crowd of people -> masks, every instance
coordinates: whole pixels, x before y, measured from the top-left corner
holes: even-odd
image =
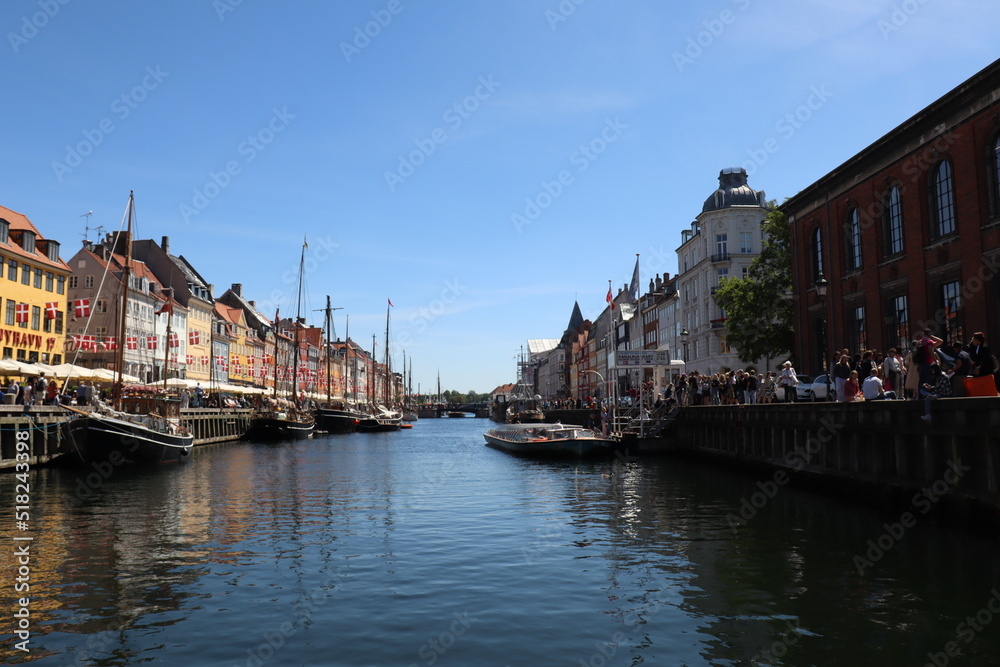
[[[0,390],[4,404],[31,406],[36,405],[69,405],[86,406],[93,405],[98,398],[106,400],[110,392],[99,385],[84,381],[71,385],[68,381],[60,388],[54,379],[47,379],[42,372],[39,376],[26,378],[23,382],[17,379],[7,379],[6,383]]]
[[[967,344],[957,340],[946,342],[926,329],[920,338],[912,340],[908,349],[893,347],[883,354],[877,350],[867,350],[852,354],[846,348],[832,355],[829,375],[828,400],[851,402],[903,399],[922,399],[926,400],[925,417],[929,419],[932,399],[967,395],[966,379],[991,376],[995,387],[1000,389],[1000,377],[997,360],[987,346],[984,333],[976,332]],[[653,392],[652,383],[640,388],[631,388],[621,399],[621,408],[641,404],[656,413],[674,406],[760,404],[797,401],[799,378],[790,361],[786,361],[778,370],[761,373],[752,368],[721,371],[710,374],[694,372],[679,375],[660,392]],[[608,405],[606,401],[596,401],[589,396],[585,399],[553,401],[551,407],[595,408]]]

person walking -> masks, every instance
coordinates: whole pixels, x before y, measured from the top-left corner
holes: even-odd
[[[784,388],[784,402],[797,402],[797,394],[796,387],[798,383],[797,375],[790,361],[785,361],[782,369],[779,375],[778,385]]]
[[[834,367],[833,372],[834,382],[835,386],[836,400],[840,402],[846,402],[846,397],[844,393],[844,384],[850,376],[852,369],[851,370],[850,357],[846,354],[842,354],[838,362]]]

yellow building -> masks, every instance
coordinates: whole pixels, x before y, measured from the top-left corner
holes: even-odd
[[[0,206],[0,318],[0,356],[28,362],[40,362],[54,365],[62,363],[65,338],[68,265],[59,258],[60,243],[44,238],[30,220],[24,215]]]

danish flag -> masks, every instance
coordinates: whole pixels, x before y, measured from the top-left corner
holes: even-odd
[[[80,299],[74,301],[74,316],[78,318],[89,317],[91,312],[89,299]]]
[[[200,331],[189,331],[189,345],[200,345]]]
[[[126,337],[126,350],[138,350],[138,344],[137,337]]]
[[[169,347],[179,347],[179,337],[177,333],[171,332],[169,340]]]
[[[17,303],[15,307],[15,323],[28,323],[28,312],[29,306],[25,303]]]
[[[115,350],[118,348],[117,341],[116,337],[106,336],[104,342],[105,349],[110,350]]]
[[[194,363],[194,356],[190,354],[188,354],[187,356],[186,354],[186,359],[185,363],[188,365],[193,365]]]
[[[59,311],[60,302],[46,302],[45,307],[46,315],[46,319],[50,320],[56,318]]]
[[[156,350],[158,347],[158,336],[146,336],[147,350]]]
[[[205,355],[204,355],[200,357],[200,365],[205,366],[209,365],[209,357]]]

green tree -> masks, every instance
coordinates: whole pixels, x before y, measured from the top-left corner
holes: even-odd
[[[727,342],[735,349],[741,361],[748,363],[764,358],[775,358],[790,354],[793,348],[793,309],[791,295],[790,225],[786,214],[773,206],[762,225],[765,237],[761,253],[751,264],[746,278],[729,278],[722,281],[715,295],[716,302],[726,311]]]

